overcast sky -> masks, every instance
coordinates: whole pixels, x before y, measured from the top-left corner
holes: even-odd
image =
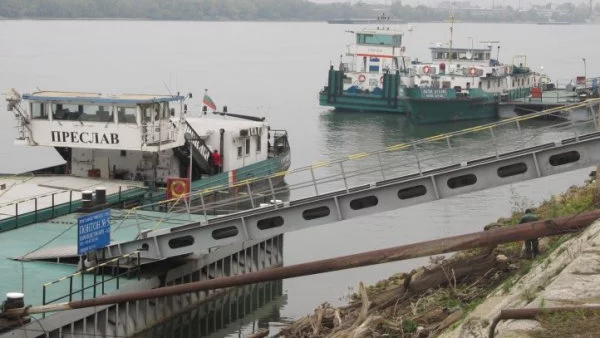
[[[559,4],[569,2],[576,4],[583,3],[589,3],[589,0],[573,0],[569,1],[559,0],[471,0],[469,3],[483,7],[491,7],[493,3],[498,4],[505,4],[516,7],[521,3],[521,7],[527,7],[533,4],[541,4],[554,3]],[[413,5],[421,4],[433,7],[439,3],[447,0],[402,0],[402,4]],[[377,4],[391,4],[392,0],[362,0],[363,2]],[[323,3],[348,2],[348,0],[309,0],[316,3]],[[351,0],[352,3],[356,3],[359,0]],[[592,0],[595,4],[597,0]],[[462,2],[463,0],[456,0]]]

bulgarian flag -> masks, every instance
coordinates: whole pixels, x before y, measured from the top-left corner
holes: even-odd
[[[217,109],[216,105],[212,99],[211,98],[206,92],[206,90],[205,89],[205,94],[203,100],[203,104],[207,106],[213,110],[213,111]]]

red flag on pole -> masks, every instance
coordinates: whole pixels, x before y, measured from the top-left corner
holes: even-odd
[[[216,105],[212,99],[211,98],[205,91],[205,94],[203,100],[203,104],[207,106],[213,110],[213,111],[217,109]]]

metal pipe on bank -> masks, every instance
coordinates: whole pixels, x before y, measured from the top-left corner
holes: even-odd
[[[7,309],[1,315],[7,317],[16,317],[39,313],[60,311],[113,304],[128,301],[134,301],[208,290],[224,288],[322,273],[391,262],[476,248],[493,246],[499,244],[568,233],[581,230],[600,218],[600,209],[573,216],[565,216],[552,219],[532,222],[488,231],[484,231],[405,245],[350,255],[265,270],[251,273],[164,287],[150,290],[137,291],[91,299],[39,306]]]
[[[581,312],[585,314],[592,314],[600,312],[600,306],[595,305],[593,306],[563,307],[537,308],[529,308],[509,309],[501,310],[499,315],[494,320],[490,326],[489,334],[489,338],[494,338],[495,334],[495,329],[497,325],[501,320],[512,319],[529,319],[533,320],[542,315],[550,315],[567,312]]]

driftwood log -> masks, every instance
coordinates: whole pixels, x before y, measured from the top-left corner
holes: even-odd
[[[398,283],[383,290],[370,293],[361,281],[359,288],[359,300],[339,308],[334,308],[326,303],[318,307],[313,315],[300,319],[281,331],[281,337],[317,337],[344,338],[375,337],[384,332],[402,334],[406,337],[412,336],[403,332],[403,321],[408,320],[421,326],[412,337],[424,337],[444,330],[462,317],[463,313],[461,309],[447,309],[439,306],[417,314],[412,313],[411,303],[426,293],[444,286],[455,289],[459,286],[475,288],[493,282],[492,277],[508,270],[508,260],[498,258],[492,254],[486,253],[474,256],[457,255],[451,259],[441,261],[434,265],[420,268],[404,275]]]

